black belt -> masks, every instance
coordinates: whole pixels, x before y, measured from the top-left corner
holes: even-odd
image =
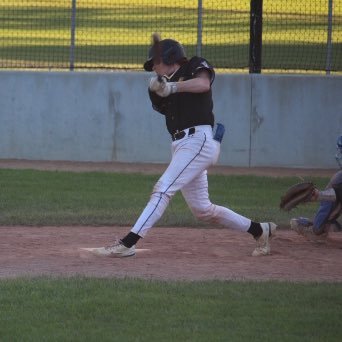
[[[172,141],[180,140],[181,139],[185,137],[186,133],[186,131],[182,130],[183,131],[178,131],[174,133],[171,135],[172,139]],[[191,135],[195,133],[195,127],[190,127],[188,131],[188,135]]]

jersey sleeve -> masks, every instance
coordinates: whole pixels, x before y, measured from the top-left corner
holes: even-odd
[[[193,77],[195,77],[197,73],[203,70],[207,70],[209,72],[210,78],[210,83],[211,85],[214,81],[215,77],[215,72],[213,66],[205,59],[204,58],[195,56],[190,61],[190,66],[191,72]]]

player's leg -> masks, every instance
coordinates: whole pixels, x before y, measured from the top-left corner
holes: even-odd
[[[327,226],[329,219],[330,215],[333,211],[335,204],[334,202],[322,201],[320,204],[318,211],[317,211],[313,220],[313,233],[317,235],[320,235],[326,232]]]
[[[209,198],[208,188],[207,171],[205,170],[182,188],[182,193],[185,200],[193,214],[200,220],[217,224],[230,228],[248,232],[251,222],[251,220],[227,208],[212,203]]]
[[[320,202],[320,206],[314,218],[313,223],[313,234],[320,235],[326,233],[330,230],[331,225],[335,226],[336,221],[341,214],[342,206],[339,202],[329,202],[323,201],[325,202]]]
[[[174,194],[188,183],[200,173],[216,161],[218,156],[219,150],[217,144],[212,142],[204,132],[199,132],[199,134],[188,139],[181,140],[172,144],[172,158],[168,167],[154,187],[149,201],[138,219],[129,233],[116,244],[112,246],[98,248],[92,252],[99,255],[116,257],[117,256],[125,256],[134,255],[135,244],[139,241],[140,238],[145,237],[148,232],[162,216],[169,203]]]
[[[207,172],[203,170],[203,172],[182,188],[182,193],[193,214],[199,219],[208,222],[221,225],[229,228],[247,232],[253,235],[257,242],[257,246],[252,255],[257,256],[270,254],[270,250],[269,237],[276,231],[276,226],[273,222],[267,223],[263,223],[253,222],[248,218],[235,212],[228,208],[211,203],[208,192],[208,187]]]
[[[146,236],[148,230],[154,226],[156,222],[160,219],[168,205],[170,200],[177,191],[181,189],[189,183],[213,163],[217,147],[207,145],[204,134],[199,138],[186,141],[177,144],[173,144],[173,152],[172,159],[168,167],[161,177],[154,186],[149,202],[133,227],[131,232],[142,237]]]

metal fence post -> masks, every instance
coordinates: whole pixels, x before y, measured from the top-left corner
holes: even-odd
[[[333,9],[333,0],[329,0],[328,5],[328,18],[327,37],[327,47],[326,66],[326,74],[330,74],[331,69],[332,55],[332,29]]]
[[[202,53],[201,48],[202,50],[202,40],[203,18],[203,7],[202,0],[198,0],[198,15],[197,34],[197,38],[196,55],[200,57],[201,57]]]
[[[263,0],[251,0],[250,5],[250,38],[249,61],[249,73],[261,73],[262,46],[262,14]]]
[[[74,70],[75,44],[75,40],[76,20],[76,0],[72,0],[71,17],[71,26],[70,45],[70,54],[69,58],[70,68],[69,66],[71,72],[72,71]]]

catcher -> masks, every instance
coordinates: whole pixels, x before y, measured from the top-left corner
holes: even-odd
[[[321,191],[315,187],[313,183],[307,182],[296,184],[287,190],[285,194],[281,199],[280,208],[284,210],[289,211],[298,205],[307,202],[320,202],[320,205],[313,219],[313,220],[303,217],[293,218],[290,222],[291,228],[301,234],[326,235],[330,230],[341,231],[342,228],[339,222],[337,221],[342,213],[342,135],[337,138],[337,147],[336,160],[340,168],[331,178],[324,191]]]

